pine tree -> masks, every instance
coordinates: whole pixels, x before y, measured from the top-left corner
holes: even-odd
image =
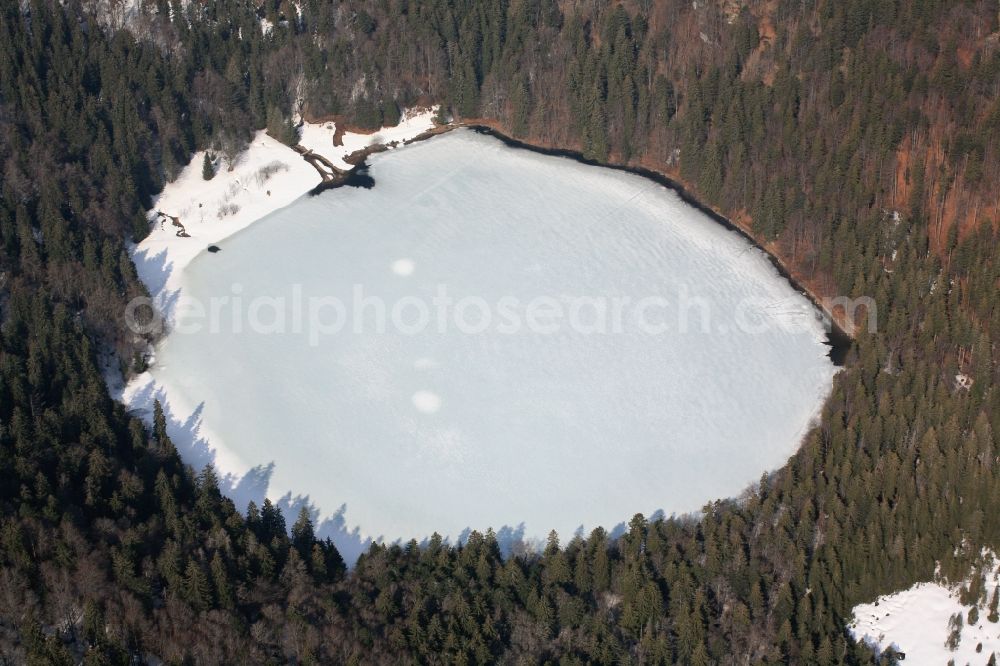
[[[308,507],[303,505],[300,509],[297,519],[293,525],[291,531],[292,544],[300,554],[303,559],[308,562],[311,558],[313,546],[315,542],[315,537],[314,530]]]
[[[287,145],[292,146],[296,145],[299,141],[299,136],[298,129],[292,121],[290,117],[287,117],[277,106],[273,106],[268,110],[267,123],[267,130],[268,134],[277,140]]]
[[[381,122],[384,127],[392,127],[399,124],[401,117],[400,109],[395,100],[389,99],[383,102],[382,109],[382,118]]]
[[[96,601],[89,599],[84,603],[83,622],[83,632],[84,638],[90,646],[94,646],[103,640],[105,633],[105,622],[104,615],[101,608]]]
[[[322,580],[329,580],[329,574],[323,547],[320,543],[314,543],[312,549],[311,555],[308,561],[308,565],[313,575]]]
[[[265,498],[261,511],[261,540],[265,543],[269,543],[276,538],[282,539],[286,537],[286,524],[280,508],[274,505],[269,498]]]
[[[218,477],[213,466],[210,462],[202,470],[196,478],[197,490],[197,501],[196,505],[201,512],[204,513],[204,517],[209,520],[221,500]]]
[[[699,643],[692,652],[690,659],[691,666],[710,666],[711,662],[708,653],[707,649],[703,643]]]
[[[698,181],[699,188],[708,201],[717,203],[723,182],[722,165],[722,160],[720,156],[720,149],[717,141],[713,140],[706,145]]]
[[[528,130],[528,122],[530,115],[530,95],[527,77],[522,74],[514,82],[511,92],[512,123],[511,130],[514,136],[524,136]]]
[[[167,425],[164,411],[162,405],[158,399],[154,403],[154,424],[153,433],[158,445],[162,448],[172,448],[172,444],[167,433]]]
[[[342,556],[330,538],[326,538],[319,544],[322,548],[328,580],[337,580],[344,576],[347,569],[346,564]]]
[[[215,177],[215,170],[210,153],[206,151],[204,155],[202,169],[202,176],[204,180],[208,181]]]
[[[256,504],[253,500],[249,500],[246,512],[246,522],[247,526],[259,539],[261,535],[261,514]]]
[[[207,577],[201,567],[196,561],[192,559],[188,563],[185,573],[184,582],[184,595],[189,604],[196,610],[204,610],[209,608],[212,602],[211,587]]]
[[[225,564],[217,551],[213,556],[211,567],[212,580],[219,603],[222,607],[230,609],[234,607],[235,603],[232,586]]]

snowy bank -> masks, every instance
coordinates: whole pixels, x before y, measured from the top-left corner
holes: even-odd
[[[202,175],[203,152],[197,153],[175,181],[168,183],[155,201],[150,216],[152,227],[148,236],[132,249],[132,257],[139,275],[167,320],[171,320],[179,286],[179,275],[191,260],[211,244],[216,243],[251,224],[265,215],[289,204],[320,182],[320,175],[293,150],[262,132],[257,133],[247,149],[237,157],[229,169],[221,159],[217,161],[215,178],[205,181]],[[157,215],[157,211],[178,218],[189,237],[178,237],[178,228]]]
[[[300,145],[326,157],[337,167],[343,170],[349,170],[353,166],[344,159],[356,152],[377,145],[391,147],[409,141],[433,128],[435,111],[422,111],[405,113],[400,123],[393,127],[384,127],[370,134],[347,132],[343,134],[341,146],[334,146],[333,141],[336,130],[335,122],[311,123],[303,123],[300,135]]]
[[[179,275],[192,259],[207,248],[299,198],[321,182],[320,174],[294,150],[259,131],[246,150],[237,156],[231,166],[219,157],[216,161],[216,176],[210,180],[203,180],[202,169],[205,151],[197,152],[176,180],[167,184],[150,211],[151,233],[131,251],[139,275],[168,322],[172,320],[178,295]],[[337,167],[346,171],[353,167],[343,159],[357,151],[378,144],[389,145],[409,141],[434,127],[435,109],[425,110],[408,110],[399,125],[369,134],[345,132],[342,146],[333,146],[335,123],[302,123],[300,145],[326,158]],[[189,237],[177,236],[178,228],[158,215],[158,211],[178,219]]]

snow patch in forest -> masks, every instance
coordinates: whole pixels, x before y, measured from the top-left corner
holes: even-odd
[[[957,666],[967,665],[984,666],[994,652],[1000,660],[1000,624],[988,621],[988,604],[1000,580],[1000,568],[994,566],[983,575],[986,597],[978,604],[979,620],[973,625],[968,624],[969,611],[973,608],[960,602],[960,585],[947,585],[941,582],[929,582],[919,583],[906,590],[879,597],[876,601],[855,607],[849,628],[855,639],[863,641],[882,651],[891,647],[906,654],[905,664],[944,666],[952,659]],[[963,624],[956,649],[950,649],[946,644],[952,631],[951,620],[957,614],[961,616]]]
[[[142,13],[144,4],[142,0],[89,0],[87,4],[97,17],[99,22],[106,27],[117,29],[132,25]]]

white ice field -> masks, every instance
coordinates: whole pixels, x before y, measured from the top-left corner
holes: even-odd
[[[686,204],[673,192],[645,178],[507,147],[494,138],[461,130],[369,158],[373,189],[346,187],[298,199],[219,242],[220,253],[201,252],[170,278],[174,329],[159,343],[152,371],[129,386],[124,399],[146,409],[155,395],[166,404],[179,450],[193,466],[214,463],[238,505],[268,496],[292,512],[304,501],[317,510],[323,535],[331,536],[351,562],[371,540],[406,541],[438,533],[455,541],[470,529],[497,531],[505,542],[542,540],[554,528],[564,540],[600,525],[612,531],[636,513],[686,513],[714,499],[736,495],[793,454],[829,390],[834,372],[817,312],[747,241]],[[453,300],[443,325],[439,321],[442,293]],[[334,334],[338,313],[335,301],[345,305],[347,322]],[[385,305],[385,326],[380,326],[374,303]],[[417,331],[425,307],[431,322]],[[358,289],[368,304],[357,310]]]

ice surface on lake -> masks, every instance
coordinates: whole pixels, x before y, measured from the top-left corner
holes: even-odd
[[[689,512],[716,498],[735,495],[790,457],[827,393],[834,371],[815,311],[748,242],[682,202],[674,192],[641,177],[507,147],[494,139],[463,130],[371,158],[372,189],[343,188],[301,199],[220,243],[222,252],[197,256],[181,275],[178,327],[192,299],[231,298],[218,332],[171,332],[160,345],[145,398],[165,397],[181,451],[193,465],[210,461],[229,476],[236,501],[264,495],[313,504],[349,560],[370,539],[424,539],[436,531],[454,540],[471,528],[536,539],[555,528],[566,541],[580,528],[614,528],[637,512]],[[567,324],[550,334],[527,331],[464,333],[451,324],[443,334],[434,322],[427,331],[376,330],[375,316],[363,313],[364,332],[322,335],[313,346],[307,319],[312,297],[336,297],[349,306],[356,286],[391,307],[407,298],[404,321],[415,322],[416,299],[429,305],[443,284],[451,298],[478,297],[493,305],[506,296],[526,303],[535,297],[666,298],[645,314],[673,330],[657,335],[626,323],[624,332],[573,331]],[[286,333],[249,332],[249,308],[256,301],[255,320],[281,328],[276,309],[282,309]],[[580,308],[578,321],[596,322],[594,308]],[[237,301],[245,312],[238,327],[231,323]],[[296,299],[305,323],[294,325]],[[479,310],[472,308],[465,319],[477,322]]]

